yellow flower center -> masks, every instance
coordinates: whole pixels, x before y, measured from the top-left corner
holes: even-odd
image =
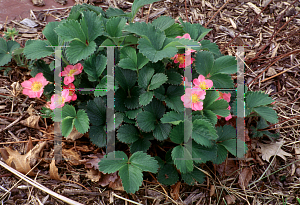
[[[192,103],[196,103],[199,102],[199,98],[197,94],[192,94]]]
[[[219,96],[223,99],[223,93],[221,92],[219,92]]]
[[[75,74],[76,70],[75,69],[71,69],[68,75],[68,76],[72,76],[74,72]]]
[[[35,91],[39,91],[42,87],[42,83],[37,81],[33,82],[31,86],[31,90],[37,92]]]
[[[200,82],[199,87],[204,90],[205,89],[207,89],[207,84],[203,81],[204,82]]]
[[[182,54],[178,54],[178,55],[177,59],[180,64],[183,64],[185,61],[185,56]]]

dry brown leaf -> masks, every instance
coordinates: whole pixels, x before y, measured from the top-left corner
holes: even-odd
[[[102,175],[100,171],[93,169],[88,169],[86,174],[85,176],[91,180],[93,182],[98,182],[100,180],[101,176]]]
[[[284,156],[292,156],[291,154],[286,152],[281,149],[281,147],[284,143],[284,141],[279,141],[277,142],[268,144],[258,143],[258,145],[262,148],[258,148],[257,151],[260,151],[258,152],[262,153],[262,159],[268,161],[268,163],[271,156],[275,156],[275,154],[285,160],[286,160],[286,157]],[[278,150],[278,152],[276,151]],[[277,152],[277,155],[276,153]]]
[[[219,174],[223,176],[225,173],[225,176],[233,176],[231,175],[239,169],[238,165],[239,164],[234,161],[236,160],[227,160],[222,163],[218,165],[216,165],[216,170],[217,170]]]
[[[171,196],[175,201],[179,199],[180,193],[180,189],[181,183],[179,180],[177,183],[171,186],[170,196],[171,194]]]
[[[122,181],[118,175],[115,176],[117,177],[113,182],[112,180],[109,184],[109,188],[111,188],[115,190],[124,191],[124,188],[122,184]]]
[[[239,180],[238,182],[241,188],[245,190],[249,183],[252,178],[253,173],[252,168],[248,167],[244,168],[243,168],[239,176]]]
[[[225,198],[228,205],[233,204],[235,204],[236,198],[234,195],[226,195]]]
[[[67,161],[73,165],[79,165],[82,163],[80,162],[81,158],[80,155],[73,149],[62,149],[62,153],[64,157]]]
[[[212,197],[215,193],[215,187],[216,186],[212,185],[210,187],[210,197]]]
[[[24,174],[27,174],[36,163],[36,162],[39,157],[39,155],[42,150],[47,143],[46,141],[43,142],[38,144],[34,147],[27,153],[25,155],[21,155],[18,151],[14,150],[13,150],[9,147],[5,147],[5,149],[1,149],[0,151],[3,158],[6,163],[13,168],[20,172]],[[28,175],[34,175],[31,171]]]
[[[84,135],[82,133],[78,132],[75,128],[74,126],[71,132],[66,138],[66,139],[70,139],[74,141],[75,140],[80,138]]]
[[[40,116],[33,115],[27,118],[27,119],[20,121],[20,123],[28,127],[34,128],[36,129],[40,129],[40,128],[38,124],[40,117]]]
[[[60,175],[59,177],[58,169],[55,164],[55,159],[53,158],[51,163],[50,164],[50,170],[49,168],[50,177],[51,179],[60,180]]]

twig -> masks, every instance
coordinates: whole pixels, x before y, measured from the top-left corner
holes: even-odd
[[[186,0],[185,1],[185,11],[187,22],[189,22],[189,20],[187,10],[187,5]]]
[[[0,130],[0,133],[11,127],[20,121],[24,115],[21,116],[14,121],[6,127]]]
[[[208,25],[215,17],[226,5],[228,3],[229,3],[230,0],[228,0],[222,5],[223,6],[218,9],[218,10],[210,19],[204,26],[206,28]]]
[[[80,203],[63,196],[54,192],[46,187],[42,185],[28,177],[14,169],[10,167],[6,164],[0,160],[0,165],[16,175],[28,183],[37,188],[51,195],[56,198],[65,202],[72,205],[84,205]]]
[[[291,67],[292,68],[289,68],[277,74],[265,79],[259,82],[261,82],[261,83],[271,79],[284,73],[300,65],[300,63],[296,65]]]
[[[129,199],[127,199],[118,195],[113,192],[112,191],[112,195],[116,197],[129,202],[135,204],[139,205],[143,205],[143,204],[133,201]]]
[[[146,23],[148,23],[150,13],[152,5],[153,4],[150,4],[147,16]]]

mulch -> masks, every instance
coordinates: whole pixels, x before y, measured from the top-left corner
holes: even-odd
[[[143,184],[139,191],[134,194],[126,194],[118,183],[111,183],[107,186],[102,186],[86,176],[87,161],[94,159],[102,150],[91,144],[86,136],[75,141],[63,140],[63,150],[74,150],[80,155],[81,165],[75,165],[69,162],[62,162],[57,165],[62,181],[47,178],[51,161],[42,160],[37,167],[38,171],[33,178],[41,184],[58,193],[84,204],[134,204],[128,200],[144,204],[285,204],[297,204],[296,198],[300,193],[299,188],[300,166],[299,160],[300,120],[299,100],[300,96],[300,54],[300,15],[300,2],[289,0],[284,1],[278,0],[247,1],[235,0],[222,1],[216,0],[180,0],[172,1],[168,0],[144,6],[138,14],[135,20],[149,22],[162,15],[169,15],[177,20],[180,16],[184,21],[199,23],[212,30],[205,38],[217,44],[223,54],[236,56],[236,45],[245,45],[245,82],[252,91],[262,90],[269,94],[276,101],[275,108],[278,113],[279,123],[269,126],[268,131],[281,134],[279,138],[285,142],[281,149],[293,156],[284,159],[276,156],[271,158],[270,162],[265,161],[258,148],[259,143],[269,144],[274,140],[267,137],[257,139],[251,138],[250,126],[254,125],[257,119],[252,117],[246,121],[246,142],[249,148],[245,160],[226,160],[222,165],[215,165],[208,163],[201,166],[207,175],[205,183],[189,186],[183,183],[178,183],[172,186],[165,186],[158,183],[152,176],[145,173]],[[45,99],[38,100],[29,98],[20,93],[20,83],[29,77],[28,69],[13,65],[1,67],[0,79],[0,148],[9,146],[20,153],[25,154],[30,146],[34,146],[43,139],[53,140],[53,134],[51,130],[51,122],[42,118],[37,121],[39,129],[28,127],[22,121],[33,115],[41,115],[40,109],[46,104]],[[37,11],[33,10],[28,18],[35,22],[35,26],[31,27],[16,20],[0,26],[0,35],[8,28],[16,28],[20,34],[16,39],[23,47],[28,39],[43,39],[42,31],[46,23],[47,16],[51,16],[59,21],[67,17],[71,8],[62,8]],[[21,181],[10,191],[10,195],[5,204],[65,204],[62,201],[48,194]],[[13,187],[20,179],[13,174],[0,166],[0,186],[6,189]],[[96,1],[92,2],[106,10],[110,5],[130,12],[132,1],[113,0],[113,1]],[[53,145],[50,141],[44,148],[44,156],[50,156],[53,151]],[[241,186],[241,179],[242,175],[248,175],[251,186]],[[0,197],[5,191],[0,188]],[[75,1],[82,4],[84,1]],[[49,58],[48,63],[53,59]]]

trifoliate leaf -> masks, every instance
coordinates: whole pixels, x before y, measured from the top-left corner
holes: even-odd
[[[103,55],[92,55],[89,59],[85,60],[84,65],[84,70],[88,75],[90,81],[97,81],[100,76],[106,67],[107,62],[107,58]]]
[[[94,125],[98,126],[103,125],[101,126],[105,125],[106,121],[106,105],[102,98],[96,97],[98,98],[94,98],[94,100],[87,103],[87,112],[90,122]]]
[[[123,167],[127,165],[128,165],[128,158],[126,154],[122,151],[114,151],[116,152],[112,152],[108,153],[106,158],[102,158],[100,162],[98,163],[99,167],[99,170],[104,173],[113,173],[119,170]]]
[[[203,110],[203,114],[205,118],[206,116],[206,120],[207,118],[214,126],[217,122],[217,117],[215,113],[213,111],[209,110]]]
[[[153,114],[154,114],[154,116],[158,119],[160,119],[163,115],[165,112],[165,108],[163,104],[159,100],[155,99],[154,98],[151,102],[151,103],[144,107],[144,110],[149,112]]]
[[[135,126],[126,124],[124,125],[122,125],[118,130],[117,136],[120,141],[124,143],[132,143],[138,140],[139,138],[139,132],[137,128]]]
[[[224,141],[229,139],[236,138],[236,130],[233,126],[227,125],[222,126],[224,127],[216,127],[218,136],[219,136],[217,140],[218,141]]]
[[[63,136],[66,137],[70,134],[73,128],[74,124],[74,120],[75,118],[69,116],[65,118],[62,121],[61,127],[61,131]]]
[[[137,115],[137,121],[139,128],[145,132],[149,132],[153,130],[154,130],[155,126],[156,119],[154,114],[150,112],[146,111],[142,112]]]
[[[71,47],[67,47],[66,52],[67,57],[71,64],[75,64],[79,61],[88,57],[92,54],[93,54],[96,49],[96,43],[93,41],[91,41],[87,46],[87,44],[80,41],[74,40],[68,45]]]
[[[213,54],[207,51],[196,52],[195,63],[195,65],[197,73],[201,75],[206,76],[210,73],[212,68],[214,64],[214,59]]]
[[[56,32],[55,33],[55,28],[59,26],[57,25],[60,25],[60,22],[58,21],[54,22],[50,22],[47,24],[42,32],[43,34],[50,43],[53,46],[57,46],[59,45],[58,40],[58,36]]]
[[[273,102],[274,102],[274,100],[266,94],[260,91],[255,91],[257,92],[252,92],[248,94],[247,93],[246,101],[247,105],[249,108],[253,108],[255,107],[267,105]]]
[[[234,87],[233,80],[232,80],[230,75],[226,74],[216,74],[210,77],[208,78],[213,81],[213,84],[214,88],[219,89],[230,89]]]
[[[99,126],[95,126],[93,124],[90,128],[89,133],[89,137],[92,143],[99,147],[103,147],[106,146],[106,132],[103,127],[103,125]]]
[[[147,152],[147,151],[150,147],[151,146],[151,142],[147,139],[143,138],[139,138],[139,139],[132,143],[132,145],[130,147],[130,152],[133,153],[137,152],[138,151]]]
[[[269,107],[256,107],[252,109],[259,115],[266,120],[271,123],[277,123],[278,121],[278,117],[276,111]]]
[[[177,171],[174,165],[168,164],[164,165],[163,166],[158,172],[158,176],[157,178],[159,182],[165,185],[172,185],[176,183],[179,179],[179,176]]]
[[[147,88],[154,73],[155,72],[153,68],[147,67],[142,68],[139,72],[139,76],[138,81],[139,86],[145,89],[147,89]]]
[[[171,26],[175,23],[175,20],[172,18],[168,16],[160,16],[160,17],[156,19],[152,22],[152,26],[153,25],[158,29],[162,30],[163,31],[170,27]]]
[[[129,161],[131,164],[132,165],[138,168],[143,171],[147,171],[152,173],[156,173],[159,167],[157,162],[154,158],[147,154],[142,152],[136,152],[130,157]]]
[[[156,139],[160,141],[167,139],[169,136],[169,134],[171,130],[171,124],[164,124],[160,123],[156,125],[155,126],[155,130],[154,128],[153,134]]]
[[[192,138],[199,144],[203,145],[207,147],[211,147],[213,144],[212,145],[212,140],[216,140],[218,137],[218,136],[214,127],[212,124],[205,120],[199,119],[198,119],[193,122],[193,129]]]
[[[122,34],[122,30],[124,27],[126,23],[126,19],[125,18],[117,17],[111,17],[106,23],[106,32],[107,32],[109,37],[120,37]]]
[[[62,117],[63,119],[67,117],[70,117],[75,118],[76,116],[76,112],[75,108],[71,105],[66,104],[66,106],[65,104],[63,108],[62,106]]]
[[[191,38],[197,41],[201,40],[205,35],[209,33],[212,29],[208,29],[203,27],[202,25],[198,24],[192,24],[188,22],[183,22],[181,18],[178,19],[183,27],[183,29],[185,32],[190,34]]]
[[[80,21],[82,30],[83,30],[85,35],[88,42],[94,41],[97,37],[102,35],[103,33],[103,29],[101,17],[96,14],[95,12],[89,11],[83,11],[82,14],[82,18]]]
[[[80,40],[84,45],[86,41],[86,37],[78,21],[73,20],[69,20],[62,23],[55,29],[55,31],[59,37],[63,40],[67,42],[75,40]]]
[[[164,115],[161,119],[161,122],[164,123],[170,123],[174,125],[178,125],[181,121],[182,123],[184,119],[184,117],[183,113],[179,113],[174,111],[171,111],[165,114]]]
[[[178,123],[180,124],[174,127],[173,128],[170,133],[170,140],[175,143],[178,144],[182,144],[184,141],[184,123],[182,122],[180,123]]]
[[[175,166],[176,164],[177,169],[179,169],[181,173],[185,173],[189,172],[193,170],[193,163],[191,153],[187,149],[180,145],[179,145],[174,148],[173,147],[172,154],[171,153]],[[185,157],[184,152],[186,152],[187,156],[187,158],[183,158]]]
[[[78,109],[77,115],[74,121],[75,128],[79,131],[77,132],[79,132],[83,134],[87,132],[89,128],[89,120],[88,116],[84,110],[80,109],[79,111]]]
[[[135,193],[139,188],[142,184],[143,179],[143,175],[141,170],[133,166],[129,165],[124,165],[119,171],[119,175],[122,180],[122,182],[124,189],[127,193]]]
[[[115,76],[117,81],[124,90],[126,90],[130,89],[135,85],[137,78],[137,73],[131,70],[123,69],[119,67],[116,67],[115,70]]]
[[[149,87],[150,90],[153,90],[159,87],[168,80],[167,76],[165,74],[161,73],[158,73],[154,75],[151,80]]]
[[[204,109],[206,109],[210,110],[217,115],[224,116],[222,117],[226,117],[231,113],[229,112],[231,111],[227,110],[228,106],[228,102],[223,99],[221,99],[216,101],[215,101],[211,104]]]
[[[139,100],[139,104],[142,106],[148,105],[151,101],[153,97],[153,91],[148,91],[150,92],[146,92],[140,95]]]
[[[210,74],[212,75],[216,73],[231,74],[237,73],[237,61],[234,56],[223,56],[221,57],[216,59],[213,66],[212,70]]]
[[[31,59],[39,59],[47,56],[51,56],[54,52],[54,49],[51,47],[46,47],[48,46],[46,42],[46,41],[39,40],[35,40],[28,45],[26,41],[25,47],[23,52],[26,57],[26,58]],[[1,52],[0,55],[1,57]]]
[[[181,176],[185,183],[190,184],[188,185],[193,185],[194,183],[194,181],[196,181],[201,184],[205,181],[205,177],[206,175],[201,171],[195,168],[192,172],[188,172],[184,174],[181,175]]]
[[[141,95],[143,91],[141,87],[136,86],[132,88],[129,92],[126,99],[124,101],[125,106],[129,109],[135,109],[139,107],[139,98]]]

